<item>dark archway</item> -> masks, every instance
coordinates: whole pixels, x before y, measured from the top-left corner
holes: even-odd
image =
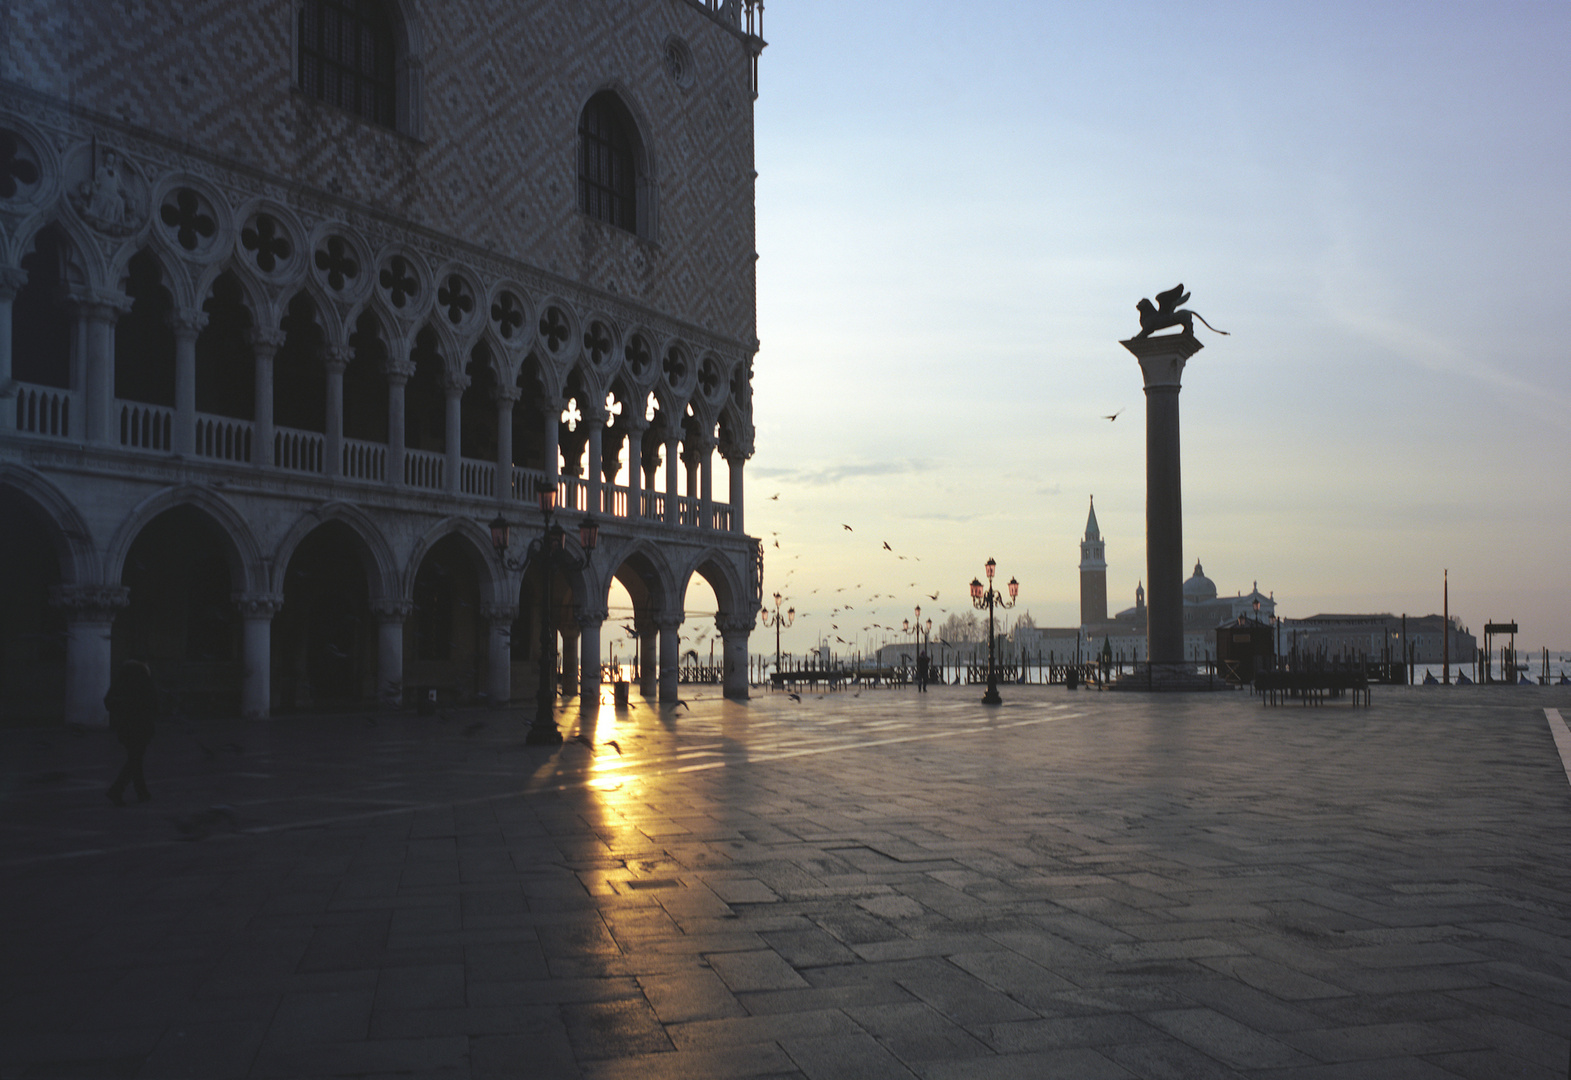
[[[541,658],[543,590],[542,565],[536,560],[521,578],[518,597],[518,611],[510,633],[511,676],[514,699],[533,699],[538,685]],[[553,679],[561,672],[576,670],[576,659],[564,660],[569,646],[577,641],[576,595],[572,582],[565,577],[560,568],[552,568],[551,573],[551,603],[550,632],[556,636],[557,672],[553,672]],[[577,693],[577,686],[566,687],[568,694]]]
[[[216,279],[202,308],[209,318],[195,343],[196,410],[200,412],[244,420],[253,420],[255,405],[255,362],[250,333],[254,320],[246,305],[241,285],[231,272],[225,272]]]
[[[377,625],[370,612],[366,546],[349,526],[332,520],[314,529],[295,549],[290,558],[283,584],[284,605],[272,622],[272,675],[275,698],[282,708],[301,710],[355,706],[376,698]]]
[[[415,369],[405,388],[405,444],[407,448],[438,453],[445,452],[446,419],[444,365],[438,348],[439,337],[428,325],[417,334],[411,356]]]
[[[513,462],[515,466],[535,470],[546,470],[545,429],[547,413],[546,390],[538,359],[533,353],[524,360],[517,381],[520,395],[514,407],[512,430],[513,446]]]
[[[470,541],[457,534],[450,534],[435,543],[425,555],[416,574],[413,591],[414,610],[406,624],[404,673],[406,686],[418,694],[425,688],[437,688],[440,700],[470,701],[481,689],[485,663],[486,628],[481,611],[479,555]]]
[[[466,372],[470,381],[461,398],[461,456],[472,460],[494,462],[497,457],[497,413],[496,396],[497,374],[490,348],[483,341],[475,344]]]
[[[351,359],[344,373],[343,396],[343,429],[345,437],[362,441],[386,443],[388,438],[388,387],[386,375],[387,349],[376,317],[368,312],[361,314],[350,337]]]
[[[114,396],[118,399],[175,408],[175,335],[170,319],[174,307],[172,297],[165,286],[162,266],[150,250],[143,249],[129,259],[125,292],[131,300],[131,310],[120,317],[115,327]]]
[[[10,487],[0,486],[0,715],[0,725],[47,723],[60,720],[64,710],[66,621],[63,613],[49,604],[49,589],[62,581],[55,525],[30,498]]]
[[[275,424],[281,427],[318,433],[326,431],[326,381],[323,346],[325,336],[318,322],[315,302],[303,291],[292,299],[281,324],[286,337],[275,355],[273,373],[273,403]]]
[[[59,226],[51,224],[35,236],[32,250],[21,259],[21,267],[27,274],[27,279],[14,298],[12,310],[12,377],[19,382],[70,390],[73,316],[67,296],[71,280],[68,257],[71,244]]]
[[[241,623],[232,595],[241,589],[233,542],[207,513],[192,506],[177,506],[158,515],[142,528],[128,550],[122,572],[122,584],[130,588],[129,606],[117,615],[111,637],[114,660],[139,659],[150,663],[162,688],[186,715],[238,715],[242,671],[239,658]]]

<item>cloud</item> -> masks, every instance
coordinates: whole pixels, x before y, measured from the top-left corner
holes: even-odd
[[[908,459],[901,461],[881,461],[840,464],[816,468],[774,468],[753,470],[753,475],[774,480],[783,480],[811,486],[824,486],[838,484],[848,480],[866,477],[882,477],[931,472],[932,464],[924,459]]]

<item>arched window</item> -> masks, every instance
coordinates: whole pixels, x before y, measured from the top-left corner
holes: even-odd
[[[302,0],[299,17],[298,48],[299,87],[318,99],[347,109],[371,121],[389,127],[397,126],[397,85],[396,28],[386,0]]]
[[[579,209],[595,218],[630,232],[638,232],[637,131],[631,116],[615,93],[603,90],[591,98],[585,107],[580,120],[579,187]]]

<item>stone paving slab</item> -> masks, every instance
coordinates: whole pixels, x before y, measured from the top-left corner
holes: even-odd
[[[117,810],[102,795],[119,762],[107,734],[0,730],[0,1080],[49,1077],[912,1077],[1560,1078],[1571,1059],[1571,788],[1547,709],[1571,716],[1571,695],[1559,688],[1377,689],[1373,707],[1265,708],[1246,694],[1171,696],[1008,688],[1005,706],[987,711],[970,687],[727,701],[696,695],[686,707],[562,712],[564,728],[587,739],[550,750],[523,746],[527,715],[516,711],[299,717],[162,730],[147,759],[155,802]]]

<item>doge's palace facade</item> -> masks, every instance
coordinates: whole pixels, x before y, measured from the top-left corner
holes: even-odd
[[[751,381],[755,336],[753,113],[763,5],[747,0],[176,0],[159,4],[10,0],[0,11],[5,51],[0,57],[0,721],[51,718],[97,726],[113,663],[146,658],[180,710],[247,714],[398,702],[433,688],[444,701],[529,699],[547,626],[560,637],[564,690],[598,697],[605,631],[634,636],[646,693],[674,700],[686,585],[698,573],[714,588],[728,695],[746,696],[746,649],[759,594],[759,546],[744,532],[743,478],[753,444]],[[554,570],[549,612],[539,566],[520,573],[494,549],[487,524],[499,514],[527,539],[541,531],[537,492],[554,488],[569,536],[592,514],[601,538],[584,571]],[[631,622],[605,626],[613,578],[632,596]]]

